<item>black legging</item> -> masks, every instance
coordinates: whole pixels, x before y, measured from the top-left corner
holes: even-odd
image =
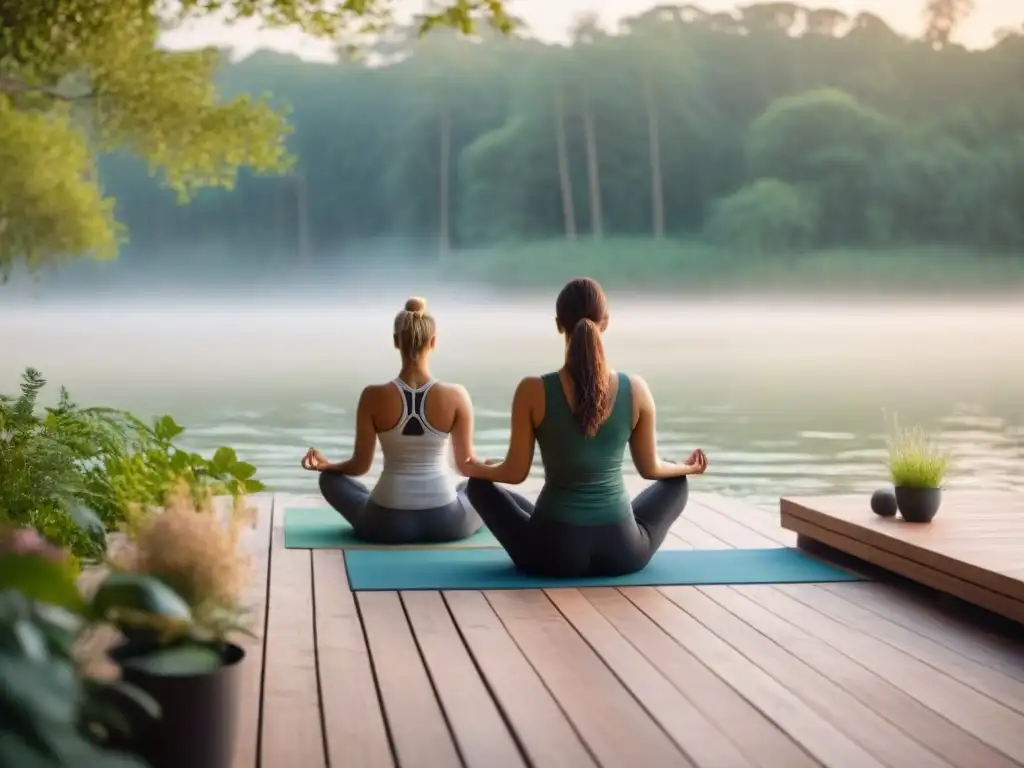
[[[633,516],[614,524],[589,526],[568,524],[542,516],[534,516],[534,505],[525,499],[489,481],[470,479],[467,485],[467,496],[490,530],[506,550],[517,569],[528,574],[553,578],[603,577],[629,574],[643,569],[664,541],[671,526],[682,513],[688,497],[687,478],[682,478],[655,481],[632,501]]]
[[[401,510],[382,507],[370,499],[370,490],[361,482],[348,476],[324,472],[320,474],[319,485],[325,500],[351,525],[356,536],[366,542],[395,545],[423,543],[441,543],[455,541],[469,537],[482,527],[482,521],[465,497],[465,482],[458,486],[459,496],[455,501],[440,507],[410,510]]]

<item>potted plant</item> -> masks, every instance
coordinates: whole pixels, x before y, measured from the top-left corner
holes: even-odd
[[[919,427],[903,430],[894,422],[892,432],[887,440],[889,473],[894,486],[896,504],[904,520],[915,523],[926,523],[932,520],[940,508],[942,496],[942,484],[950,462],[950,452],[939,446]]]
[[[133,748],[155,768],[225,768],[231,764],[235,735],[243,648],[230,640],[235,633],[243,632],[241,599],[248,575],[248,560],[238,547],[240,529],[250,512],[237,497],[226,521],[217,512],[209,494],[197,504],[184,486],[170,496],[164,508],[141,516],[129,530],[129,542],[111,562],[113,570],[93,595],[94,612],[118,626],[126,640],[110,651],[110,657],[120,666],[124,679],[149,694],[161,708],[159,721],[133,724]],[[175,612],[164,594],[156,606],[153,593],[143,594],[134,586],[139,575],[156,579],[182,601]]]
[[[146,764],[130,753],[111,749],[111,742],[126,735],[126,712],[134,712],[138,721],[158,716],[154,701],[126,683],[92,674],[76,653],[77,642],[89,625],[85,612],[85,602],[76,585],[77,568],[69,553],[50,544],[33,529],[6,527],[0,531],[0,765],[46,768],[146,768]]]

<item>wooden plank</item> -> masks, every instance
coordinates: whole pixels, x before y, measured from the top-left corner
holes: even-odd
[[[640,764],[689,767],[693,765],[642,708],[540,590],[486,592],[485,596],[579,733],[599,763],[605,766],[625,766],[635,761]]]
[[[989,493],[947,492],[939,516],[926,525],[907,523],[898,518],[885,518],[872,514],[863,495],[786,499],[781,500],[783,526],[804,535],[803,525],[808,523],[864,543],[870,546],[1019,601],[1024,601],[1024,580],[1007,574],[1024,566],[1024,493],[993,494]],[[1003,545],[1014,541],[1018,546],[976,546],[978,533],[977,520],[993,520],[998,525],[982,528],[986,535],[996,535]]]
[[[1024,714],[1024,682],[995,671],[886,619],[840,598],[828,591],[804,589],[792,592],[792,596],[810,607],[851,628],[860,630],[885,643],[967,685],[1012,709]]]
[[[339,550],[317,550],[312,552],[318,666],[328,764],[339,768],[393,768],[395,764],[382,711],[369,651],[353,595],[349,590],[343,556]]]
[[[474,591],[444,593],[444,598],[459,630],[491,692],[514,732],[532,768],[596,768],[596,763],[559,706],[482,594]]]
[[[495,703],[491,697],[471,658],[440,594],[432,591],[402,593],[401,598],[418,644],[464,761],[466,765],[490,768],[525,768],[526,764]]]
[[[739,619],[858,699],[863,705],[895,725],[909,736],[958,768],[1012,768],[1013,763],[970,734],[941,717],[866,667],[860,665],[799,627],[782,619],[759,605],[760,596],[770,587],[735,587],[716,586],[700,588],[702,592]],[[816,617],[807,617],[808,623]],[[930,756],[925,762],[936,759]]]
[[[947,573],[915,562],[860,541],[804,521],[800,523],[801,535],[909,579],[915,582],[962,599],[967,602],[1013,620],[1024,623],[1024,603],[958,578]]]
[[[819,585],[832,593],[962,654],[1014,678],[1024,681],[1024,643],[965,620],[933,601],[910,596],[889,585],[874,583],[846,583]]]
[[[289,765],[298,768],[323,768],[327,765],[320,712],[313,619],[314,614],[311,558],[309,550],[286,550],[283,544],[283,520],[280,527],[275,524],[273,532],[266,642],[260,764],[267,767]]]
[[[259,760],[261,705],[263,699],[264,643],[267,636],[268,592],[274,507],[274,498],[270,493],[249,497],[248,502],[256,511],[253,529],[243,533],[242,542],[243,549],[250,558],[250,578],[243,597],[243,605],[251,609],[251,629],[256,637],[240,636],[236,642],[245,650],[239,699],[238,721],[232,763],[233,768],[257,768]]]
[[[924,748],[829,679],[726,610],[696,588],[668,588],[661,591],[675,604],[806,704],[812,710],[884,764],[891,766],[916,766],[920,768],[950,768],[950,764],[937,755]]]
[[[751,528],[706,506],[699,502],[691,500],[684,513],[685,517],[699,527],[725,542],[739,548],[774,548],[780,546],[776,541],[759,533]]]
[[[746,768],[755,765],[665,677],[603,617],[579,590],[571,589],[546,590],[548,597],[627,688],[696,766],[703,768]]]
[[[794,533],[781,527],[780,511],[767,512],[744,501],[719,494],[701,493],[696,496],[696,501],[703,506],[711,509],[741,525],[747,527],[765,537],[774,541],[780,546],[795,546],[796,538]]]
[[[673,534],[695,549],[720,549],[731,548],[730,545],[696,525],[684,516],[680,516],[672,526],[671,530]]]
[[[363,592],[356,594],[371,656],[376,672],[384,710],[398,763],[403,768],[461,768],[462,762],[409,625],[398,594],[394,592]]]
[[[819,765],[782,730],[673,639],[616,589],[587,589],[583,594],[619,632],[635,647],[722,732],[728,736],[748,760],[761,768],[811,768]]]
[[[1024,758],[1024,717],[937,670],[861,631],[839,622],[809,607],[793,596],[803,592],[813,592],[819,588],[811,585],[776,587],[758,593],[758,604],[787,621],[798,626],[863,666],[868,668],[948,720],[1012,759],[1021,762]]]
[[[651,588],[632,588],[619,590],[675,640],[785,731],[822,764],[831,768],[879,768],[883,764],[831,724],[729,644],[725,642],[672,602],[661,591]]]

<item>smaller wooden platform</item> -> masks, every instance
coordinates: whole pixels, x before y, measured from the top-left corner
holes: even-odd
[[[940,512],[930,524],[907,523],[900,518],[879,517],[871,511],[868,494],[781,499],[781,522],[783,527],[796,533],[803,544],[816,542],[1018,622],[1024,623],[1024,494],[1009,492],[954,492],[945,492]]]

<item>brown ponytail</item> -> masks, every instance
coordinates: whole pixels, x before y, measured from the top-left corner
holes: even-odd
[[[589,278],[578,278],[569,282],[561,291],[556,302],[556,317],[559,327],[567,335],[566,370],[573,385],[575,403],[573,414],[578,425],[586,436],[593,437],[610,413],[612,407],[607,365],[601,335],[607,326],[608,318],[606,298],[600,286]]]

